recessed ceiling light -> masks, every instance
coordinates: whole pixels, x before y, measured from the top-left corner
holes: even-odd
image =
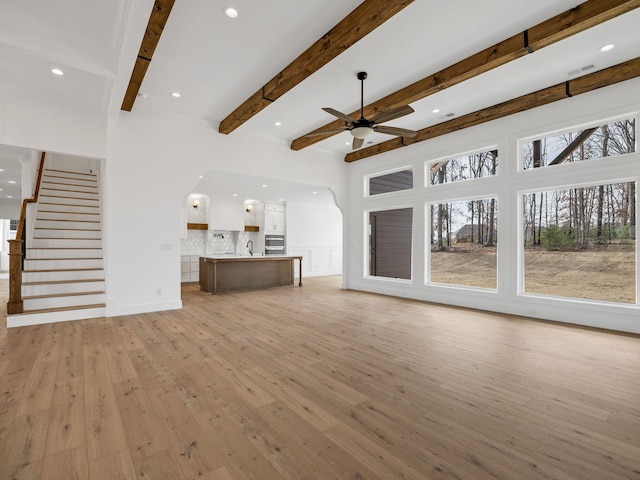
[[[64,74],[64,73],[61,69],[55,68],[54,68],[50,71],[54,74],[59,76],[63,76]]]
[[[282,126],[282,122],[278,121],[277,121],[273,124],[276,126]]]
[[[317,194],[318,192],[317,191],[313,191],[312,194]]]
[[[225,15],[230,18],[237,18],[239,14],[238,10],[233,7],[225,7],[224,10]]]
[[[600,48],[600,51],[603,52],[607,52],[613,49],[616,46],[613,44],[607,44]]]
[[[5,170],[0,168],[0,172],[4,171]]]
[[[436,108],[432,110],[432,113],[436,114],[440,112],[440,109]]]
[[[205,178],[201,175],[198,177],[201,179]]]
[[[180,98],[181,96],[182,95],[178,92],[172,92],[171,95],[172,96],[175,98]]]
[[[345,145],[351,145],[351,143],[349,142],[345,142]]]
[[[16,181],[8,181],[8,183],[12,184],[16,184]]]
[[[8,194],[7,198],[13,198],[13,196],[9,195]]]
[[[237,197],[239,195],[237,193],[233,193],[232,195],[233,197]]]
[[[268,185],[266,184],[262,184],[263,189],[264,188],[268,187]]]

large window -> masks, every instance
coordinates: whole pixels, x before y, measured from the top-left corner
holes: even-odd
[[[429,206],[431,216],[430,241],[430,282],[439,283],[497,289],[497,200],[493,198],[486,198],[435,204]]]
[[[635,118],[631,118],[578,130],[573,130],[562,133],[557,133],[527,141],[523,144],[522,153],[523,168],[526,170],[536,168],[583,161],[591,159],[609,157],[636,152]]]
[[[635,244],[636,182],[625,182],[551,190],[523,195],[522,205],[524,256],[524,291],[530,293],[627,303],[636,303],[636,249]]]
[[[375,211],[370,211],[369,216],[369,276],[411,280],[412,276],[412,230],[413,208],[408,208]]]

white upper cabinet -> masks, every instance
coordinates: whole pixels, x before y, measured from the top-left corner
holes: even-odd
[[[265,203],[264,210],[264,228],[265,234],[285,234],[286,225],[285,222],[286,215],[285,214],[285,206],[281,204],[269,204]]]

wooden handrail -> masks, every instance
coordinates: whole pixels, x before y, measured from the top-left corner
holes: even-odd
[[[33,197],[28,199],[24,199],[22,203],[21,212],[15,239],[8,240],[9,246],[9,300],[7,304],[7,314],[13,314],[22,313],[24,309],[22,295],[22,277],[23,263],[25,244],[25,229],[27,205],[38,201],[39,194],[42,178],[46,153],[42,151],[40,162],[38,175]]]

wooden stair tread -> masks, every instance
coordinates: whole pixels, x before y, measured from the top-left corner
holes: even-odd
[[[63,210],[44,210],[40,209],[39,211],[38,209],[38,213],[61,213],[69,215],[69,214],[74,215],[100,215],[100,213],[96,212],[66,212]]]
[[[42,227],[35,227],[34,230],[44,230],[65,231],[90,231],[94,232],[97,231],[101,231],[101,229],[92,229],[84,228],[80,229],[64,228]]]
[[[61,272],[67,272],[94,271],[104,271],[104,268],[74,268],[72,269],[53,269],[31,270],[23,270],[23,273],[40,273]]]
[[[67,311],[71,311],[100,308],[105,308],[107,304],[94,304],[90,305],[86,305],[67,307],[61,307],[42,309],[30,310],[26,310],[19,314],[11,314],[14,315],[26,315],[44,313],[50,313]]]
[[[100,208],[96,205],[91,205],[71,204],[62,203],[48,202],[39,202],[40,205],[53,205],[71,207],[75,207],[96,208]]]
[[[73,292],[67,293],[53,294],[30,296],[23,296],[23,300],[47,299],[48,298],[63,298],[68,297],[81,296],[96,295],[105,294],[105,291],[93,291],[91,292]]]
[[[23,282],[22,285],[25,286],[45,285],[64,284],[72,284],[90,282],[104,282],[106,279],[95,279],[86,279],[64,280],[49,281],[27,282]]]
[[[47,179],[45,181],[45,176],[43,176],[42,184],[65,185],[77,186],[81,185],[87,188],[98,188],[96,181],[96,185],[85,185],[77,182],[93,182],[93,179],[77,179],[68,177],[64,177],[46,176]]]
[[[64,170],[45,168],[43,171],[43,176],[46,175],[46,172],[53,172],[58,174],[62,173],[64,174],[81,175],[91,177],[96,177],[96,174],[92,173],[77,172]],[[65,177],[68,178],[70,177]]]
[[[103,257],[75,257],[69,258],[65,257],[61,257],[59,258],[27,258],[24,260],[32,260],[36,261],[43,260],[103,260]]]
[[[32,250],[98,250],[102,248],[100,247],[29,247],[28,246],[27,251]]]
[[[100,201],[96,198],[86,198],[74,196],[51,195],[45,193],[40,193],[40,197],[53,198],[65,198],[77,200],[83,200],[96,202]]]
[[[67,222],[88,223],[100,223],[99,221],[93,220],[87,220],[67,219],[47,218],[36,218],[36,221],[48,221],[63,222]]]
[[[84,237],[33,237],[32,241],[33,240],[101,240],[100,238]],[[39,248],[37,247],[32,247],[35,248]]]

